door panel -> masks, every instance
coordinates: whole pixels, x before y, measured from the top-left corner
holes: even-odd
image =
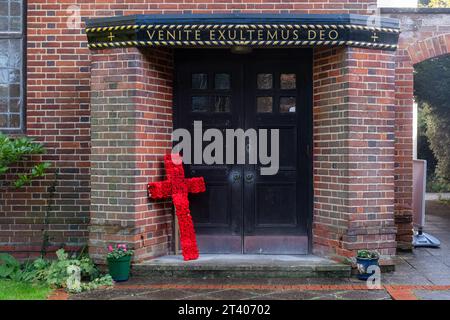
[[[223,131],[239,127],[242,120],[242,88],[241,71],[238,65],[230,60],[212,59],[210,55],[205,56],[208,50],[194,54],[190,52],[177,54],[176,94],[176,127],[189,129],[193,140],[195,139],[194,126],[194,121],[202,121],[202,134],[208,129],[214,128]],[[194,222],[200,253],[242,253],[242,186],[241,182],[242,168],[234,165],[197,163],[185,165],[186,176],[203,176],[206,184],[206,192],[201,194],[189,195],[191,212]],[[201,142],[202,151],[210,142]],[[192,152],[195,147],[195,142],[191,140]],[[192,155],[192,162],[196,161]]]
[[[255,58],[253,63],[247,65],[246,76],[246,127],[260,129],[279,129],[279,159],[280,165],[278,173],[274,175],[261,175],[261,164],[247,166],[244,170],[244,176],[248,173],[253,176],[252,181],[246,181],[244,188],[244,253],[255,253],[300,254],[308,252],[307,231],[308,203],[303,201],[302,193],[307,192],[309,177],[301,174],[299,168],[306,163],[304,146],[298,138],[309,133],[302,131],[302,127],[310,121],[308,111],[305,107],[305,96],[310,93],[307,88],[310,83],[306,83],[303,75],[309,72],[308,65],[309,61],[308,52],[287,50],[276,54],[268,52]],[[260,97],[264,97],[263,103]]]
[[[281,183],[269,183],[258,183],[255,187],[255,228],[286,226],[291,226],[295,227],[297,223],[296,206],[296,182],[289,183],[285,182]]]
[[[201,176],[205,178],[207,192],[190,196],[192,213],[201,253],[254,253],[277,254],[308,254],[308,232],[312,201],[311,180],[312,171],[310,150],[311,146],[311,51],[290,49],[280,50],[257,50],[247,55],[233,55],[227,50],[202,50],[179,50],[176,54],[176,71],[175,126],[193,131],[194,120],[203,121],[203,132],[209,128],[228,129],[269,129],[268,148],[270,153],[270,130],[279,129],[279,172],[274,175],[261,175],[262,163],[252,164],[216,165],[198,164],[186,165],[186,175],[191,176]],[[246,155],[248,161],[249,147],[247,142]],[[204,148],[210,142],[203,142]]]

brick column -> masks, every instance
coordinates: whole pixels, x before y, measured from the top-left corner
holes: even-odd
[[[352,256],[357,249],[377,249],[382,255],[394,255],[396,230],[394,220],[394,131],[395,119],[394,108],[395,102],[394,83],[395,79],[394,53],[385,51],[351,48],[316,49],[314,64],[314,211],[313,228],[313,248],[316,253],[326,255]]]
[[[405,49],[400,49],[397,51],[396,64],[396,106],[395,131],[396,135],[395,150],[395,218],[398,231],[397,234],[397,243],[399,249],[408,250],[412,250],[413,222],[412,210],[413,182],[413,94],[414,83],[413,85],[414,69],[410,57]],[[399,45],[406,46],[402,42]]]
[[[422,24],[422,20],[423,16],[418,14],[393,14],[389,17],[399,19],[402,31],[399,38],[398,48],[396,52],[396,68],[395,77],[396,91],[395,96],[396,100],[395,109],[395,197],[395,220],[397,228],[397,235],[396,239],[398,248],[404,250],[412,250],[413,224],[412,202],[413,190],[413,114],[414,68],[412,58],[420,56],[426,51],[421,50],[423,42],[423,33],[427,37],[439,29],[442,33],[445,27],[427,23],[425,28]],[[441,53],[438,49],[432,52]],[[421,31],[423,27],[426,32]]]
[[[170,150],[170,137],[172,130],[172,54],[170,50],[154,49],[141,51],[136,48],[121,48],[95,51],[91,51],[91,132],[92,146],[91,169],[91,217],[89,237],[89,248],[91,256],[99,263],[105,262],[106,245],[116,243],[127,243],[136,250],[135,261],[140,261],[168,253],[172,230],[172,215],[171,204],[167,202],[149,203],[146,190],[147,181],[163,179],[162,156]]]

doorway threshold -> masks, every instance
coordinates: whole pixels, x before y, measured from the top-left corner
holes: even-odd
[[[133,265],[132,274],[138,276],[196,277],[209,278],[247,278],[251,277],[256,278],[264,277],[281,278],[298,278],[321,277],[340,278],[349,277],[351,273],[351,266],[313,255],[270,255],[224,254],[201,254],[198,260],[184,261],[181,255],[170,255],[157,258],[141,263]]]

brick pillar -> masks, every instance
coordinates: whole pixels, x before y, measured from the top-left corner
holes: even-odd
[[[395,218],[398,231],[397,236],[398,249],[408,250],[412,250],[413,222],[412,206],[413,176],[413,86],[414,68],[410,57],[406,49],[397,49],[396,66],[396,109],[395,130],[396,134],[395,151]],[[408,45],[408,39],[401,39],[400,46],[404,47]]]
[[[352,256],[357,249],[375,249],[384,255],[394,255],[396,230],[394,220],[394,125],[395,120],[394,107],[395,103],[394,82],[394,53],[383,51],[353,48],[316,49],[314,60],[314,197],[313,248],[315,253],[326,255]]]
[[[106,245],[116,243],[127,243],[136,250],[135,261],[140,261],[157,256],[167,254],[169,250],[172,231],[172,211],[170,202],[149,203],[146,190],[147,181],[163,179],[162,157],[171,149],[170,137],[172,130],[172,52],[168,50],[156,49],[141,51],[136,48],[121,48],[95,51],[91,51],[91,132],[92,146],[91,169],[91,217],[89,239],[89,250],[92,257],[100,263],[105,261]]]

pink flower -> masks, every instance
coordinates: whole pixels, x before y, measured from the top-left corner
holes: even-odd
[[[109,245],[108,247],[108,251],[111,252],[113,251],[113,249],[112,245]]]

